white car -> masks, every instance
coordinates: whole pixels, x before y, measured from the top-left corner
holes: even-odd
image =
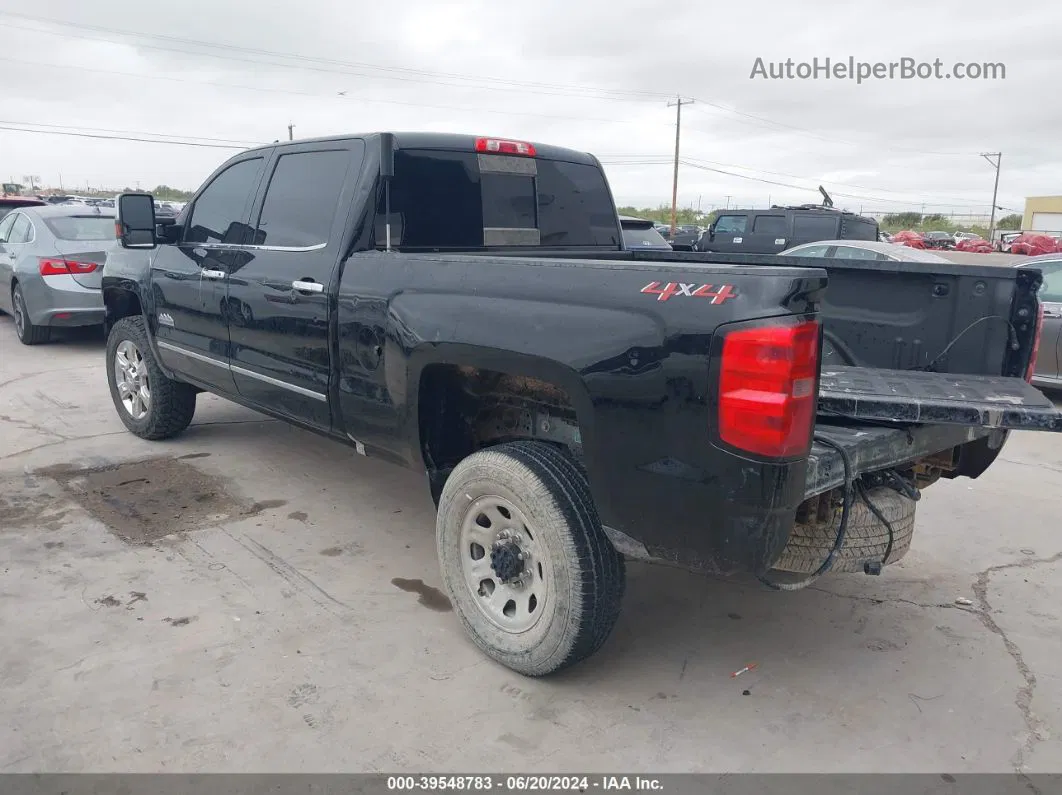
[[[876,241],[846,240],[827,240],[802,244],[780,252],[779,256],[817,257],[841,259],[860,259],[881,261],[943,263],[951,261],[932,252],[895,244]]]

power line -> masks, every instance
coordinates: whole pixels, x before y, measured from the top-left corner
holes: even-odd
[[[904,192],[878,187],[874,187],[830,180],[824,180],[819,178],[782,172],[777,172],[734,164],[724,163],[697,158],[688,158],[699,163],[732,168],[736,168],[759,172],[760,173],[818,182],[827,185],[837,185],[859,189],[898,194],[904,194]],[[937,198],[949,200],[945,202],[940,204],[970,204],[969,198],[960,198],[944,196],[938,196]],[[981,206],[972,204],[969,206]]]
[[[358,62],[350,62],[166,35],[125,30],[3,11],[3,15],[33,22],[100,32],[105,34],[169,42],[200,48],[221,48],[246,54],[293,60],[300,63],[280,63],[237,57],[226,54],[148,44],[138,45],[149,48],[255,64],[265,64],[280,67],[349,74],[363,74],[355,70],[366,70],[385,73],[365,76],[410,82],[427,82],[457,87],[464,81],[471,87],[490,90],[518,90],[547,95],[630,101],[653,101],[669,96],[660,92],[591,88],[560,84],[514,80]],[[693,97],[698,103],[775,129],[782,128],[803,136],[831,143],[841,143],[853,146],[870,146],[862,143],[821,135],[809,129],[738,110],[716,102]],[[967,156],[971,153],[939,152],[879,144],[880,148],[917,154]],[[97,37],[22,27],[8,23],[0,23],[5,26],[42,33],[98,41]],[[690,127],[701,132],[709,132],[700,128]]]
[[[271,87],[245,85],[213,81],[194,80],[163,75],[149,75],[64,64],[34,63],[32,67],[34,71],[44,68],[73,69],[79,72],[90,72],[148,80],[160,80],[179,83],[301,96],[316,98],[346,101],[354,100],[362,102],[387,104],[420,108],[431,108],[473,113],[485,113],[564,120],[625,124],[642,124],[640,120],[603,118],[538,113],[531,111],[504,110],[479,107],[467,107],[421,102],[417,102],[352,95],[346,92],[321,93]],[[0,61],[6,61],[25,65],[25,61],[13,58],[0,57]],[[671,126],[661,122],[659,126]]]
[[[139,137],[89,133],[48,129],[28,129],[24,127],[9,126],[0,122],[0,130],[87,138],[98,139],[127,141],[209,148],[233,150],[242,150],[248,147],[242,146],[217,144],[189,141],[165,140]]]
[[[118,29],[2,11],[3,15],[39,23],[94,31],[111,35],[149,39],[202,48],[218,48],[247,54],[287,59],[318,66],[271,62],[237,57],[231,55],[152,44],[138,44],[148,48],[250,63],[350,74],[361,74],[357,70],[379,71],[386,74],[373,75],[382,79],[400,80],[412,82],[431,82],[460,87],[461,81],[478,84],[472,87],[500,90],[520,89],[530,93],[579,97],[594,96],[601,99],[633,101],[648,101],[657,100],[668,95],[658,92],[632,91],[512,80],[359,62],[350,62],[193,39]],[[97,37],[22,27],[4,22],[4,26],[79,39],[101,40]]]
[[[754,177],[725,170],[702,165],[690,160],[681,160],[682,164],[693,168],[766,184],[790,188],[803,191],[814,191],[812,187]],[[920,203],[926,206],[950,207],[959,206],[956,202],[933,203],[910,199],[894,199],[883,197],[834,192],[835,195],[848,198],[905,204]],[[969,204],[968,207],[981,207],[985,205]]]
[[[764,125],[768,125],[776,129],[781,128],[785,130],[828,143],[840,143],[860,147],[869,146],[869,144],[857,142],[830,136],[824,136],[807,128],[789,124],[742,111],[705,100],[695,98],[701,104],[729,113],[744,117]],[[882,149],[935,156],[971,156],[971,152],[944,152],[901,147],[890,145],[875,145]],[[709,132],[694,126],[690,128],[703,132]]]
[[[9,124],[70,130],[117,133],[125,135],[146,136],[154,136],[168,138],[179,138],[187,140],[203,141],[215,143],[226,143],[239,144],[241,149],[262,145],[261,142],[253,142],[241,140],[205,137],[203,136],[137,131],[121,130],[80,126],[47,124],[46,123],[0,120],[0,124]]]

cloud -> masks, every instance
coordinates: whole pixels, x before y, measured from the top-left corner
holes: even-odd
[[[628,0],[577,3],[547,0],[532,5],[418,0],[371,6],[300,0],[297,13],[278,13],[258,0],[188,0],[164,6],[120,0],[41,0],[24,13],[73,25],[55,25],[0,12],[5,38],[2,121],[156,133],[253,143],[286,137],[289,122],[299,137],[388,129],[422,129],[503,135],[571,146],[601,155],[619,202],[653,205],[670,201],[675,112],[667,97],[693,98],[683,115],[680,199],[684,205],[816,202],[820,182],[845,206],[866,211],[910,208],[967,213],[987,213],[994,173],[978,152],[1004,151],[999,204],[1020,210],[1024,196],[1062,192],[1062,162],[1055,142],[1062,108],[1050,92],[1060,68],[1057,35],[1062,9],[1044,4],[1033,12],[1012,9],[1002,16],[994,3],[945,0],[935,3],[894,2],[881,14],[860,3],[763,1],[750,8],[681,1],[659,10]],[[0,130],[3,167],[17,177],[30,173],[71,186],[177,185],[192,189],[231,153],[224,149],[71,137]],[[754,61],[848,60],[868,61],[1000,62],[1006,65],[1006,80],[751,80]]]

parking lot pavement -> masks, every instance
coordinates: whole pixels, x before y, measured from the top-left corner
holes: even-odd
[[[1012,437],[1001,461],[981,479],[938,483],[925,493],[912,552],[880,578],[841,574],[797,594],[772,594],[752,584],[719,581],[645,565],[633,565],[623,614],[612,640],[589,662],[549,679],[529,680],[485,660],[465,637],[439,588],[431,505],[423,476],[359,457],[351,450],[210,396],[201,396],[195,423],[179,440],[149,444],[125,432],[110,403],[103,375],[103,339],[89,334],[31,349],[17,344],[9,317],[0,317],[0,765],[3,771],[649,771],[1058,771],[1062,753],[1062,634],[1061,439],[1036,433]],[[735,679],[730,674],[753,661],[759,667]]]

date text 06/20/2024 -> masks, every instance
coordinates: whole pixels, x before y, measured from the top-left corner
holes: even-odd
[[[562,792],[620,791],[633,790],[663,792],[663,786],[659,779],[651,777],[614,775],[592,776],[566,775],[488,775],[410,776],[388,776],[387,789],[394,792],[436,791]]]

